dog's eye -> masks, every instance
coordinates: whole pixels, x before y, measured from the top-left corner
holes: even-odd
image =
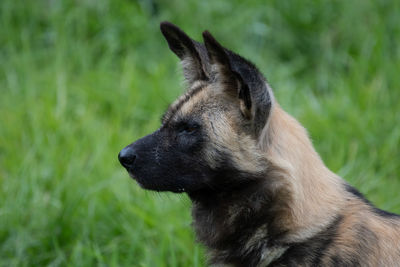
[[[197,128],[195,127],[190,126],[186,127],[182,130],[187,133],[191,133],[195,131]]]
[[[194,124],[185,124],[187,123],[183,124],[179,127],[179,133],[187,134],[194,133],[199,127],[199,125],[192,123]]]

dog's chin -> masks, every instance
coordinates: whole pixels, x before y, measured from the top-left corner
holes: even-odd
[[[186,193],[185,192],[187,191],[185,187],[181,186],[165,185],[161,185],[153,183],[148,183],[149,179],[142,179],[131,172],[129,170],[129,176],[136,181],[139,186],[143,189],[152,191],[161,192]]]
[[[143,189],[151,190],[150,187],[149,189],[147,185],[146,187],[146,183],[144,183],[136,176],[130,171],[128,171],[130,177],[134,180],[135,180],[138,185]]]

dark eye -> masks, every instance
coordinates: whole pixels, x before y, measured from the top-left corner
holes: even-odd
[[[194,123],[186,123],[182,124],[179,128],[179,133],[187,134],[194,133],[197,129],[198,131],[199,125],[195,123]]]

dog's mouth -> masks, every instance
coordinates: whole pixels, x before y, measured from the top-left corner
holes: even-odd
[[[183,193],[187,191],[186,188],[182,187],[178,187],[163,185],[152,183],[146,180],[147,181],[145,181],[133,173],[132,170],[127,170],[129,175],[132,179],[136,181],[136,182],[142,189],[160,192],[164,192],[167,191],[175,193]]]
[[[127,170],[128,173],[131,178],[136,181],[136,182],[141,188],[146,189],[145,185],[133,174],[132,170],[128,169],[130,170]]]

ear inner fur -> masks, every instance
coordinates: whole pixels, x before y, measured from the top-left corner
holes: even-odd
[[[225,87],[224,89],[230,93],[234,92],[234,96],[239,98],[240,100],[239,106],[242,113],[247,119],[251,119],[251,100],[250,91],[248,85],[244,81],[240,74],[232,69],[229,58],[227,53],[221,44],[212,36],[210,32],[204,30],[203,35],[204,42],[210,59],[211,64],[216,65],[216,71],[219,72],[217,76],[221,79],[221,81]]]

